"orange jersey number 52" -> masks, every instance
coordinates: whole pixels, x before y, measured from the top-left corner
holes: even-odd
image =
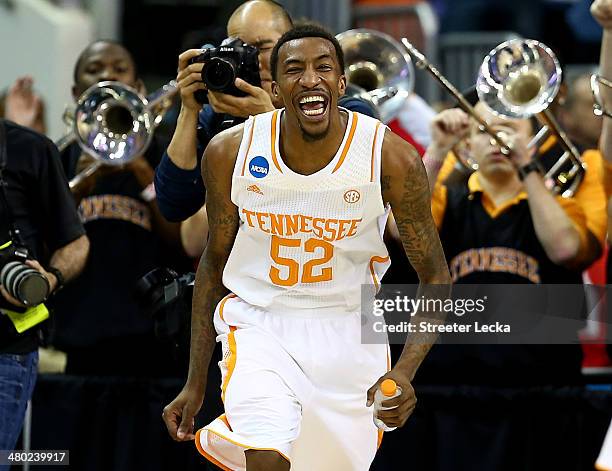
[[[281,270],[276,266],[272,265],[269,272],[270,279],[275,284],[281,286],[292,286],[298,283],[299,279],[300,267],[299,263],[295,259],[280,257],[280,247],[292,247],[296,248],[301,246],[301,240],[284,238],[273,235],[271,241],[271,248],[270,255],[275,264],[285,268],[285,277],[281,277]],[[305,263],[303,267],[301,279],[301,283],[311,283],[328,281],[332,280],[333,275],[331,267],[322,267],[319,273],[313,274],[315,268],[328,262],[333,257],[333,245],[325,241],[314,238],[310,238],[304,242],[304,249],[306,252],[313,253],[318,249],[322,249],[322,256],[311,260]]]

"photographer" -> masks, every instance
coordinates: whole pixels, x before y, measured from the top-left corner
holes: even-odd
[[[271,91],[270,54],[276,42],[293,24],[287,11],[278,3],[268,0],[251,0],[244,3],[234,11],[227,24],[228,37],[238,37],[259,50],[259,71],[262,88],[254,86],[239,78],[234,85],[247,96],[240,97],[208,90],[209,104],[203,107],[194,99],[194,92],[207,89],[201,80],[202,62],[189,64],[190,60],[201,54],[201,50],[193,49],[180,54],[177,81],[181,92],[182,106],[173,138],[156,171],[155,184],[160,211],[169,221],[182,221],[197,212],[204,205],[205,193],[200,170],[200,157],[209,141],[227,125],[226,118],[236,118],[230,124],[237,124],[249,116],[269,111],[284,106],[281,102],[274,102]],[[348,109],[373,116],[376,112],[362,100],[345,96],[340,101],[340,105]]]
[[[73,203],[56,147],[45,137],[11,122],[0,119],[0,278],[2,298],[0,304],[0,450],[12,450],[19,435],[27,402],[31,396],[36,377],[37,353],[40,337],[39,324],[49,316],[45,306],[39,302],[60,289],[62,285],[81,273],[88,254],[89,243]],[[14,269],[25,272],[24,265],[32,269],[18,284]]]

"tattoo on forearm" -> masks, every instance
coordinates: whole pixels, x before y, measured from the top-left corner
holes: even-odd
[[[199,380],[206,377],[207,371],[216,339],[216,334],[213,323],[213,314],[217,304],[227,292],[221,281],[224,263],[221,259],[205,252],[197,271],[192,304],[191,345],[189,379],[197,384]]]
[[[450,287],[450,277],[439,237],[431,213],[429,182],[420,157],[413,152],[410,158],[403,160],[404,178],[391,172],[381,178],[381,187],[384,180],[397,226],[406,254],[418,274],[421,281],[416,298],[443,299],[448,296]],[[403,368],[413,377],[421,362],[437,338],[437,333],[408,333],[405,347],[395,367]],[[438,324],[444,322],[445,313],[428,313],[425,317],[419,310],[409,321],[418,325],[423,321]]]
[[[389,176],[382,176],[381,179],[381,187],[382,191],[386,191],[391,189],[391,177]]]
[[[191,353],[190,358],[189,380],[197,384],[206,376],[208,367],[216,339],[216,334],[213,323],[213,316],[215,308],[220,301],[229,291],[222,284],[222,275],[234,242],[238,226],[239,219],[237,209],[227,198],[227,185],[224,187],[217,174],[204,163],[203,172],[207,190],[207,210],[210,238],[201,260],[197,273],[192,305]]]
[[[394,215],[404,248],[409,259],[417,271],[432,273],[439,267],[438,263],[443,262],[432,257],[434,253],[434,244],[439,244],[437,233],[431,217],[429,185],[425,175],[415,175],[416,172],[412,172],[404,179],[399,211],[394,210]],[[416,166],[416,171],[420,168]]]

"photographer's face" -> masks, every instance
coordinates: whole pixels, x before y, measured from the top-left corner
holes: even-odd
[[[116,44],[101,41],[93,44],[85,54],[78,69],[77,74],[78,81],[73,88],[73,93],[76,98],[82,94],[86,89],[95,84],[104,81],[117,81],[135,88],[139,88],[139,83],[136,77],[136,72],[134,63],[132,57],[126,49]]]
[[[259,51],[259,69],[262,88],[273,98],[271,90],[272,77],[270,69],[270,58],[272,50],[278,40],[286,30],[282,27],[275,15],[269,14],[267,15],[261,14],[259,15],[252,15],[232,20],[228,24],[228,36],[238,37],[248,44],[257,47]],[[244,21],[247,17],[249,21]]]

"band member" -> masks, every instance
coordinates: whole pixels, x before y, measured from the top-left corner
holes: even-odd
[[[589,118],[589,131],[582,132],[583,126],[577,123],[581,119],[574,116],[583,114],[584,103],[589,102],[580,86],[585,81],[581,77],[571,85],[569,96],[563,106],[556,109],[565,126],[573,131],[571,136],[586,168],[582,181],[572,197],[581,207],[586,219],[587,234],[583,250],[588,251],[581,255],[585,269],[601,256],[606,234],[605,193],[602,181],[602,157],[597,148],[597,142],[592,129],[599,134],[602,120]],[[471,153],[471,148],[467,145],[471,132],[469,116],[459,108],[442,111],[432,120],[432,142],[424,158],[430,184],[433,188],[437,182],[448,183],[467,180],[477,164]],[[534,153],[534,159],[539,162],[542,170],[550,169],[554,165],[564,152],[555,135],[550,135]],[[533,130],[538,126],[537,119],[531,118],[531,123]],[[466,96],[477,103],[476,93]],[[592,116],[592,99],[589,108]]]
[[[433,192],[432,210],[441,238],[454,283],[581,283],[581,270],[594,261],[601,248],[602,241],[590,236],[585,209],[576,198],[555,197],[548,188],[526,145],[534,133],[530,120],[505,119],[494,115],[480,102],[475,109],[496,132],[502,132],[514,146],[509,159],[487,133],[481,132],[475,122],[466,127],[465,116],[455,114],[436,134],[434,145],[447,150],[469,133],[468,143],[471,156],[478,165],[478,170],[465,181],[446,183],[438,181]],[[554,348],[550,346],[464,346],[455,348],[435,349],[429,362],[424,365],[422,381],[436,380],[442,368],[462,383],[527,384],[567,383],[580,380],[580,348]],[[605,205],[598,201],[589,211],[603,213]],[[465,361],[465,356],[469,350],[470,361]],[[599,213],[593,219],[602,220]]]
[[[173,359],[171,348],[155,339],[153,317],[135,297],[135,284],[142,276],[156,267],[177,262],[179,239],[178,226],[168,223],[159,213],[152,184],[155,166],[159,163],[165,144],[155,136],[152,143],[144,155],[135,156],[123,166],[103,165],[74,189],[79,213],[91,242],[91,252],[82,277],[74,285],[60,293],[57,298],[57,322],[54,346],[68,353],[66,371],[73,374],[125,375],[136,376],[181,376],[181,371]],[[103,81],[116,81],[144,92],[144,88],[131,55],[122,45],[111,41],[96,41],[85,48],[75,66],[73,92],[75,99],[91,86]],[[67,176],[71,179],[83,169],[92,164],[93,160],[75,142],[62,153],[62,162]]]

